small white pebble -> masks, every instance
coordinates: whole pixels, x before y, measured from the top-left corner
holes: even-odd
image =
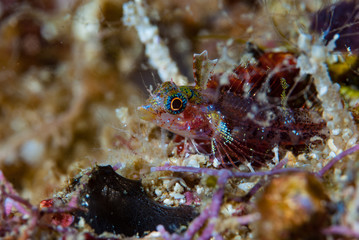
[[[199,194],[200,194],[204,192],[204,188],[202,187],[197,187],[196,191],[198,195]]]
[[[299,155],[298,155],[297,159],[300,161],[306,161],[307,159],[305,154],[301,154]]]
[[[171,192],[169,195],[175,199],[183,199],[186,197],[184,195],[179,193]]]
[[[82,228],[86,227],[85,226],[85,221],[83,217],[81,217],[77,224],[77,227]]]
[[[337,152],[338,148],[335,146],[334,141],[331,137],[327,142],[328,144],[328,146],[330,149],[331,150],[334,152]]]
[[[336,155],[336,153],[332,151],[329,153],[329,158],[334,158]]]
[[[187,158],[186,158],[183,165],[190,167],[198,167],[196,168],[200,167],[200,164],[203,164],[207,162],[206,157],[202,155],[191,155]]]
[[[227,204],[223,207],[222,208],[221,213],[226,216],[232,216],[236,211],[231,204]]]
[[[158,197],[162,195],[162,191],[161,190],[157,188],[156,190],[155,188],[155,193],[157,197],[158,195]]]
[[[162,202],[167,205],[172,205],[173,204],[173,200],[169,199],[166,199]]]
[[[174,187],[174,191],[177,193],[181,193],[185,190],[184,189],[179,183],[176,183]]]
[[[216,168],[222,164],[220,162],[216,157],[213,162],[213,166]]]
[[[255,184],[256,183],[248,182],[246,183],[242,183],[238,185],[238,188],[244,191],[247,191],[252,188]]]
[[[199,168],[200,167],[199,163],[194,159],[188,159],[188,162],[184,165],[188,167],[192,167]]]
[[[155,239],[159,238],[160,239],[162,235],[161,234],[160,232],[152,232],[145,237],[148,239],[150,239],[157,238]]]
[[[310,158],[311,158],[315,160],[319,160],[319,158],[318,154],[314,153],[311,153],[309,154]]]
[[[357,141],[357,138],[355,137],[353,138],[351,138],[348,142],[348,146],[350,147],[355,145]]]
[[[170,180],[166,179],[164,180],[163,181],[163,185],[168,189],[172,184]]]
[[[26,86],[30,92],[37,94],[41,93],[43,90],[43,88],[40,82],[36,79],[30,78],[32,79],[28,79],[31,81],[27,81],[27,85]]]
[[[338,129],[333,129],[332,131],[332,135],[336,135],[335,136],[340,134],[341,130],[342,129],[336,128]]]
[[[54,39],[58,33],[58,31],[54,23],[46,22],[48,23],[43,24],[43,27],[41,29],[41,34],[45,39],[49,41]]]

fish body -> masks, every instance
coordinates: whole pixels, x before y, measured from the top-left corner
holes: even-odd
[[[211,146],[211,154],[226,166],[230,164],[236,166],[240,163],[251,163],[255,165],[261,165],[274,157],[273,148],[277,146],[281,149],[289,149],[295,151],[299,151],[307,147],[313,139],[325,139],[327,133],[326,124],[320,117],[320,113],[305,102],[315,101],[315,89],[310,83],[310,76],[299,77],[299,70],[296,66],[296,57],[290,53],[264,53],[259,56],[256,64],[240,65],[228,77],[221,74],[213,74],[212,70],[216,62],[208,59],[206,52],[194,56],[193,68],[195,84],[191,86],[178,86],[172,82],[165,82],[153,92],[146,104],[138,109],[142,112],[143,118],[153,122],[159,126],[183,137],[202,143],[207,141]],[[226,77],[227,84],[220,84],[221,77]]]

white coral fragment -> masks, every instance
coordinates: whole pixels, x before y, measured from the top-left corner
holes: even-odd
[[[332,52],[332,51],[335,46],[335,42],[337,36],[325,47],[321,42],[311,43],[311,36],[302,34],[299,38],[298,43],[299,47],[305,53],[299,56],[297,64],[300,69],[302,75],[311,74],[314,79],[314,83],[318,91],[318,97],[322,102],[324,112],[323,115],[327,123],[328,128],[338,135],[333,139],[332,146],[335,146],[339,149],[348,149],[347,143],[350,138],[356,138],[358,135],[358,131],[350,113],[344,108],[339,91],[339,86],[331,81],[325,61]],[[344,129],[339,133],[338,129]]]
[[[171,59],[168,47],[164,43],[160,37],[158,27],[150,23],[150,19],[147,15],[147,5],[141,0],[136,0],[123,4],[123,14],[124,12],[123,20],[124,24],[128,26],[136,28],[140,41],[146,46],[145,51],[146,55],[149,59],[149,63],[153,68],[157,69],[159,75],[162,81],[168,81],[172,79],[178,85],[186,85],[188,81],[187,78],[180,74],[179,70],[176,63]]]

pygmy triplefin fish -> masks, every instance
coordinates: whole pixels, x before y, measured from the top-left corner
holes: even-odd
[[[223,165],[237,166],[241,163],[259,166],[271,160],[275,155],[272,148],[278,147],[280,155],[288,149],[296,153],[304,150],[313,144],[319,144],[325,139],[328,133],[326,122],[322,119],[315,88],[310,75],[300,75],[300,69],[298,68],[295,54],[287,52],[265,52],[252,48],[253,54],[256,59],[256,63],[250,63],[236,67],[231,74],[212,73],[217,60],[209,60],[206,51],[201,54],[195,54],[193,60],[194,85],[188,86],[178,86],[171,81],[165,82],[153,92],[145,105],[139,108],[143,119],[151,121],[161,127],[192,141],[196,149],[200,152],[206,152]]]

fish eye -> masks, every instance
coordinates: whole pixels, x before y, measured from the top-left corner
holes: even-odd
[[[177,93],[167,97],[165,104],[166,111],[172,114],[178,114],[184,111],[185,108],[187,103],[187,99],[181,93]]]
[[[177,98],[173,98],[171,101],[171,109],[172,111],[176,111],[180,110],[183,104],[182,98],[181,100],[180,98],[176,97]]]

